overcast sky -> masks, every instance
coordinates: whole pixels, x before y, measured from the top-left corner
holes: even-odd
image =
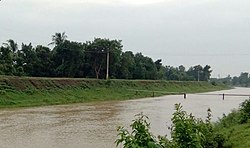
[[[46,45],[51,42],[51,36],[56,32],[66,32],[68,39],[83,42],[92,40],[96,37],[115,39],[121,40],[124,46],[123,51],[130,50],[134,52],[140,52],[156,60],[162,58],[164,65],[181,66],[189,67],[197,64],[206,65],[211,65],[213,71],[212,76],[214,77],[231,75],[232,76],[238,75],[242,72],[250,72],[250,0],[0,0],[0,44],[9,39],[14,39],[18,44],[31,42],[34,46],[39,44]]]

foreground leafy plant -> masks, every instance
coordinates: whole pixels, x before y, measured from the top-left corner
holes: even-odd
[[[241,123],[247,123],[247,122],[250,118],[250,99],[249,99],[247,101],[246,99],[243,103],[242,102],[240,106],[241,118]]]
[[[171,138],[169,139],[165,136],[158,136],[157,138],[149,132],[150,127],[150,123],[147,121],[148,117],[142,114],[143,113],[136,115],[137,119],[133,120],[131,125],[132,131],[131,133],[123,127],[118,127],[117,131],[119,132],[119,137],[116,141],[117,146],[122,144],[124,148],[137,148],[141,147],[154,148],[213,148],[230,147],[230,144],[228,144],[228,138],[221,134],[216,132],[214,127],[211,121],[211,111],[212,110],[208,109],[208,115],[205,121],[201,119],[197,119],[191,114],[187,114],[187,112],[183,110],[182,106],[179,104],[175,104],[175,111],[171,120],[173,124],[169,128],[171,131]]]
[[[132,132],[131,133],[123,127],[118,127],[117,131],[119,132],[118,136],[120,136],[120,138],[116,140],[117,147],[119,144],[123,144],[123,147],[126,148],[161,148],[160,142],[157,141],[155,136],[152,135],[149,131],[150,127],[150,123],[148,123],[148,117],[144,115],[142,113],[136,115],[137,118],[131,122],[134,122],[129,126],[132,128]]]

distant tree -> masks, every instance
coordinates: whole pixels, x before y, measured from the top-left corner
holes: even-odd
[[[93,70],[97,79],[105,77],[105,73],[107,61],[107,54],[109,51],[110,57],[110,69],[114,69],[109,71],[114,72],[115,70],[119,65],[115,65],[120,62],[118,62],[120,58],[119,57],[121,53],[122,49],[121,41],[117,40],[113,40],[97,38],[93,40],[95,41],[85,43],[87,44],[86,45],[86,50],[85,48],[86,56],[86,62],[87,62],[89,67]]]
[[[18,58],[17,63],[18,67],[22,67],[24,71],[25,75],[32,76],[36,76],[37,73],[36,73],[34,69],[35,69],[35,65],[37,62],[37,58],[36,53],[34,49],[31,44],[30,42],[27,46],[27,44],[23,44],[22,42],[21,50],[18,51]]]
[[[80,75],[84,61],[84,53],[83,44],[76,42],[71,42],[67,40],[62,43],[61,43],[53,49],[53,58],[55,73],[56,76],[65,77],[75,77]]]
[[[121,76],[118,78],[127,79],[132,79],[133,77],[133,72],[135,67],[135,63],[134,56],[133,52],[129,51],[127,51],[123,53],[122,54],[121,56],[120,67],[118,75]]]
[[[162,59],[159,59],[155,61],[155,64],[158,71],[161,69],[162,65]]]
[[[18,46],[16,42],[14,40],[10,39],[9,40],[8,39],[6,43],[3,43],[3,45],[7,46],[5,47],[12,51],[12,53],[14,53],[18,50]]]
[[[166,66],[166,76],[167,80],[180,80],[180,75],[178,70],[179,69],[172,66]]]
[[[40,45],[38,45],[35,49],[36,58],[36,62],[34,64],[34,73],[35,71],[34,75],[39,76],[43,76],[41,77],[48,76],[52,76],[53,73],[53,69],[52,64],[53,64],[52,59],[52,53],[50,49],[50,48]]]
[[[197,80],[203,81],[204,79],[203,67],[201,65],[197,65],[193,67],[190,67],[188,71],[187,70],[187,74],[190,75],[188,76],[194,80],[199,81]]]
[[[67,37],[67,36],[65,32],[61,33],[56,33],[53,35],[52,36],[52,42],[47,45],[53,45],[53,44],[57,46],[65,41],[66,41]]]
[[[232,80],[232,85],[237,86],[239,86],[240,82],[239,81],[239,77],[235,76],[234,76]]]
[[[186,68],[182,65],[181,64],[178,68],[179,72],[179,80],[182,81],[186,81],[190,79],[188,75],[187,76]]]
[[[249,73],[247,72],[242,72],[239,77],[239,83],[240,85],[245,87],[249,85]]]
[[[207,65],[203,68],[203,74],[202,72],[203,76],[203,80],[202,78],[203,81],[208,81],[210,78],[212,70],[210,70],[211,66]]]
[[[109,71],[110,78],[135,79],[162,79],[183,81],[190,80],[194,80],[209,81],[212,72],[211,68],[208,64],[203,68],[202,66],[198,65],[191,67],[186,72],[186,68],[182,65],[178,67],[168,66],[163,66],[161,58],[154,61],[149,57],[145,56],[141,53],[134,53],[130,51],[122,52],[122,45],[121,40],[115,40],[96,38],[92,41],[88,41],[84,43],[67,40],[67,36],[64,31],[63,33],[55,33],[52,37],[52,42],[48,45],[55,45],[52,50],[48,47],[39,45],[34,48],[31,44],[24,44],[23,42],[19,51],[18,46],[14,40],[10,39],[0,47],[0,75],[16,75],[20,76],[24,75],[31,76],[47,76],[70,77],[94,77],[98,79],[106,77],[107,70]],[[233,82],[237,81],[240,85],[250,85],[250,79],[244,75],[243,75],[233,81]],[[107,57],[109,60],[109,68],[107,69]]]
[[[133,74],[133,78],[136,79],[145,79],[146,77],[146,69],[144,65],[144,55],[143,57],[142,53],[136,53],[134,58],[135,62],[135,66]]]
[[[162,80],[160,79],[165,79],[165,68],[162,63],[162,61],[163,60],[159,59],[154,62],[157,69],[157,78],[156,79]]]
[[[16,51],[18,50],[18,46],[16,42],[14,40],[10,39],[5,43],[3,43],[3,45],[0,50],[1,55],[1,59],[0,64],[1,64],[0,69],[2,70],[0,70],[2,74],[9,75],[15,75],[16,71],[15,66],[16,68],[16,62],[17,56]]]

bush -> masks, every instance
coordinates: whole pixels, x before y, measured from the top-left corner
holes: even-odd
[[[207,111],[208,115],[205,121],[201,119],[197,119],[191,114],[187,114],[187,112],[183,110],[181,105],[176,103],[175,108],[176,110],[171,120],[172,120],[173,124],[171,127],[171,134],[172,142],[176,147],[181,148],[208,148],[213,147],[211,148],[222,147],[227,141],[227,140],[223,134],[217,133],[216,132],[212,123],[211,122],[211,111],[209,108]]]
[[[250,99],[247,100],[245,100],[242,104],[241,102],[240,109],[242,116],[241,115],[242,119],[241,117],[241,123],[247,123],[248,119],[249,121],[250,115]]]
[[[0,90],[0,95],[5,95],[6,93],[6,91],[4,90]]]
[[[180,104],[175,104],[175,111],[171,120],[173,124],[169,128],[171,131],[171,137],[170,141],[166,136],[159,136],[157,138],[149,132],[150,126],[148,121],[148,117],[142,114],[139,114],[137,119],[135,119],[131,125],[132,131],[131,133],[123,127],[118,128],[119,135],[118,133],[119,138],[116,141],[117,146],[122,143],[124,148],[131,148],[129,147],[136,148],[142,147],[159,148],[214,148],[218,147],[219,148],[226,147],[230,147],[230,143],[228,146],[228,140],[225,136],[221,134],[216,132],[214,127],[212,123],[210,122],[211,118],[211,111],[212,110],[208,109],[208,115],[206,120],[204,121],[201,119],[196,119],[192,114],[188,114],[185,112]]]
[[[136,119],[132,121],[133,123],[129,126],[132,128],[132,132],[131,133],[123,127],[118,127],[117,131],[120,133],[117,135],[121,137],[115,141],[117,146],[121,144],[123,144],[123,147],[126,148],[161,148],[160,142],[157,141],[155,137],[149,131],[150,127],[150,123],[147,122],[148,117],[144,115],[142,113],[135,116],[137,117]]]
[[[216,127],[220,128],[229,127],[239,124],[242,122],[242,113],[238,110],[232,110],[232,112],[227,115],[223,114],[223,117],[220,119],[219,120],[216,124]]]
[[[214,86],[217,86],[217,83],[214,81],[213,81],[210,83]]]

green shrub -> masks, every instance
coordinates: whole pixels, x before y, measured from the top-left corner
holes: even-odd
[[[247,123],[248,119],[249,121],[250,115],[250,99],[247,100],[245,100],[242,104],[241,102],[240,109],[242,116],[241,114],[242,119],[241,117],[241,123]]]
[[[214,81],[213,81],[210,83],[214,86],[217,86],[217,83]]]
[[[24,91],[24,92],[29,95],[32,95],[38,92],[38,90],[31,88],[27,89]]]
[[[123,127],[118,127],[117,131],[120,133],[118,135],[120,138],[116,140],[116,142],[117,146],[121,144],[123,144],[123,147],[126,148],[160,148],[162,147],[158,141],[157,141],[155,136],[152,135],[149,131],[150,127],[150,123],[147,122],[148,117],[142,114],[142,113],[135,116],[137,117],[130,126],[132,128],[132,132],[131,133]]]
[[[227,115],[223,114],[223,117],[220,119],[219,120],[216,124],[216,127],[220,128],[229,127],[236,125],[241,123],[242,117],[242,112],[241,112],[238,110],[232,110],[232,112]]]
[[[0,95],[5,95],[6,93],[6,91],[4,90],[0,90]]]
[[[204,121],[201,119],[197,119],[191,114],[187,114],[187,112],[183,110],[182,106],[179,104],[175,104],[175,111],[172,118],[171,117],[172,124],[169,128],[171,131],[171,139],[169,139],[165,136],[158,136],[158,138],[150,133],[149,128],[150,130],[150,123],[147,121],[148,117],[142,114],[139,114],[137,119],[135,119],[131,125],[132,131],[131,133],[123,127],[118,127],[118,134],[119,138],[116,141],[117,146],[122,144],[124,148],[139,148],[143,147],[148,148],[218,148],[229,147],[231,146],[226,136],[216,132],[214,126],[211,122],[211,111],[212,110],[208,109],[208,115],[206,120]]]
[[[211,148],[222,147],[227,142],[227,138],[223,135],[219,133],[216,133],[214,126],[211,122],[211,111],[209,108],[207,111],[208,114],[206,119],[204,122],[202,119],[196,118],[191,114],[187,114],[187,112],[183,110],[182,106],[180,104],[176,104],[175,107],[176,110],[173,115],[172,119],[171,119],[173,124],[171,127],[171,135],[172,141],[175,145],[176,147],[181,148],[208,148],[213,147]]]

